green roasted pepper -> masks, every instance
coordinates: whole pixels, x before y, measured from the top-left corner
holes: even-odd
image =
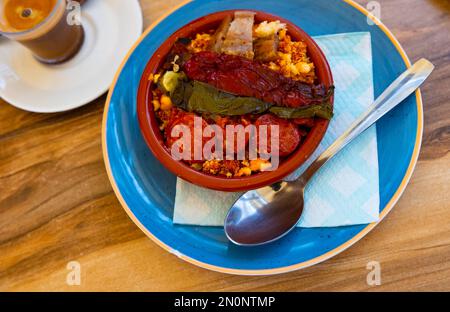
[[[249,114],[261,114],[266,112],[270,112],[280,117],[285,119],[318,117],[327,119],[331,119],[333,115],[332,106],[328,103],[295,108],[276,106],[252,97],[242,97],[221,91],[210,85],[199,81],[188,81],[182,72],[175,83],[170,82],[171,89],[169,93],[173,104],[185,110],[190,112],[215,114],[225,116],[235,116]]]

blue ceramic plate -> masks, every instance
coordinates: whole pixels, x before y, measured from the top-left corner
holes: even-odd
[[[280,0],[200,0],[185,3],[151,26],[136,44],[123,64],[110,91],[104,114],[103,129],[103,148],[107,171],[116,194],[130,217],[148,236],[165,249],[185,260],[205,268],[228,273],[253,275],[281,273],[310,266],[325,260],[344,250],[367,234],[376,224],[331,228],[295,229],[292,234],[270,245],[251,248],[238,247],[229,243],[224,234],[223,228],[173,225],[172,220],[176,178],[164,168],[148,149],[139,129],[136,111],[136,96],[141,75],[150,57],[168,36],[187,23],[209,13],[230,9],[253,9],[267,12],[290,20],[313,36],[349,32],[370,31],[372,36],[375,93],[376,97],[400,74],[411,64],[397,41],[385,26],[379,23],[372,26],[367,22],[367,11],[351,1],[335,0]],[[422,131],[422,107],[420,93],[417,92],[378,122],[377,127],[380,180],[380,213],[383,218],[398,200],[412,174],[420,146]]]

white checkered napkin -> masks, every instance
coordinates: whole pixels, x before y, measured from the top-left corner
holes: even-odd
[[[305,196],[305,210],[299,223],[299,227],[329,227],[371,223],[379,220],[379,185],[376,129],[374,125],[365,132],[322,168],[308,185]],[[370,33],[347,33],[343,34],[316,37],[315,39],[324,51],[332,70],[336,87],[334,109],[335,115],[321,144],[310,160],[288,178],[293,178],[301,174],[308,165],[346,130],[350,125],[374,100],[371,40]],[[173,223],[210,226],[222,226],[228,209],[240,194],[214,191],[196,186],[178,178]]]

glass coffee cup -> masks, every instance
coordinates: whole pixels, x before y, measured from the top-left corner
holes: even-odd
[[[68,60],[78,53],[83,43],[84,37],[84,33],[82,25],[72,16],[75,13],[69,9],[79,6],[78,2],[62,0],[0,0],[0,34],[23,45],[31,51],[37,60],[43,63],[50,64],[57,64]]]

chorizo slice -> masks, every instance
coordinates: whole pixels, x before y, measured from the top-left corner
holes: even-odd
[[[295,151],[299,145],[301,140],[301,136],[298,127],[293,123],[285,119],[283,119],[271,114],[266,114],[261,116],[256,120],[255,124],[257,128],[259,133],[260,126],[264,125],[268,126],[267,129],[267,152],[272,152],[271,139],[272,136],[270,128],[271,125],[275,125],[278,126],[278,140],[279,144],[278,148],[280,157],[284,157],[289,155]],[[258,139],[258,144],[260,143]]]

